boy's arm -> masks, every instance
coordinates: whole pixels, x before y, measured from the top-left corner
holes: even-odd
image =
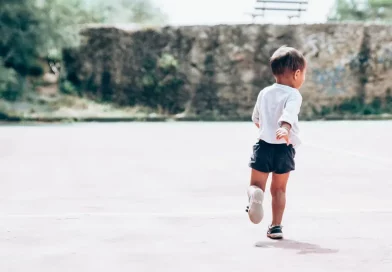
[[[298,121],[298,114],[299,114],[302,103],[302,96],[298,93],[294,93],[294,95],[291,95],[286,103],[283,113],[278,122],[279,129],[278,129],[276,133],[277,139],[281,139],[284,138],[289,145],[289,139],[288,135],[291,129],[293,124]]]
[[[295,93],[289,97],[284,108],[283,113],[278,122],[279,127],[285,127],[289,129],[290,130],[293,124],[298,121],[298,114],[299,114],[302,103],[302,97],[299,93]]]

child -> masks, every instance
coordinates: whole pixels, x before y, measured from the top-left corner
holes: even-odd
[[[259,140],[253,147],[253,153],[249,165],[252,168],[250,186],[248,189],[249,205],[246,210],[251,221],[256,224],[260,223],[263,217],[263,211],[262,204],[267,180],[270,172],[272,175],[272,181],[270,189],[272,197],[272,210],[273,216],[272,223],[268,229],[267,236],[272,239],[282,239],[283,236],[281,224],[286,202],[286,187],[290,172],[295,169],[295,161],[294,163],[295,152],[294,147],[300,145],[298,121],[298,116],[302,102],[302,98],[299,89],[305,81],[306,67],[306,61],[303,55],[296,49],[284,46],[275,51],[270,60],[270,64],[276,83],[262,90],[258,95],[256,104],[253,111],[252,120],[259,129]]]

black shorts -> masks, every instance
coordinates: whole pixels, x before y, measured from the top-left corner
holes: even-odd
[[[253,146],[253,153],[250,160],[249,165],[251,168],[261,172],[268,173],[272,172],[278,174],[283,174],[295,170],[295,162],[294,160],[296,152],[292,145],[287,146],[286,144],[270,144],[261,140]]]

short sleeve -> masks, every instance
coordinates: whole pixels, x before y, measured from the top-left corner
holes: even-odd
[[[298,117],[302,103],[302,97],[300,93],[296,91],[291,94],[288,99],[286,103],[284,108],[283,113],[278,122],[278,125],[281,126],[283,122],[290,124],[292,127],[297,121],[298,123]]]

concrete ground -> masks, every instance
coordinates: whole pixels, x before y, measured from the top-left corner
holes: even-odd
[[[378,122],[315,122],[302,124],[304,144],[297,150],[297,168],[289,182],[287,207],[284,220],[285,240],[276,242],[266,239],[266,231],[271,218],[269,193],[265,201],[266,217],[260,225],[251,225],[244,210],[247,203],[246,190],[249,180],[249,170],[247,164],[256,135],[256,129],[249,123],[155,123],[0,126],[0,272],[122,271],[132,272],[179,271],[335,271],[392,271],[392,160],[391,156],[392,122]]]

